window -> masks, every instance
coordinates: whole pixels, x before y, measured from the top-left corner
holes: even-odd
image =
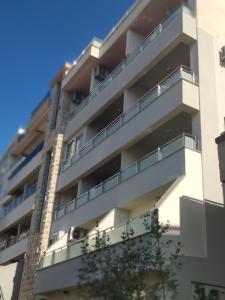
[[[78,136],[74,139],[74,140],[67,144],[66,157],[66,161],[70,161],[75,155],[76,158],[77,154],[78,156],[79,150],[82,146],[83,138],[83,134],[82,134]]]

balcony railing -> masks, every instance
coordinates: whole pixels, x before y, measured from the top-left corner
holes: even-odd
[[[184,135],[180,136],[166,144],[162,146],[157,148],[157,149],[141,159],[132,164],[125,169],[114,175],[105,181],[96,186],[89,190],[55,212],[54,218],[57,219],[63,216],[80,207],[88,202],[93,199],[106,192],[130,178],[136,175],[146,169],[177,151],[185,147],[193,150],[197,150],[197,142],[195,137],[190,136],[186,134],[182,134]]]
[[[95,244],[95,238],[96,234],[92,234],[86,238],[69,245],[60,248],[48,253],[40,259],[40,269],[47,267],[72,258],[75,258],[82,255],[82,249],[83,241],[87,239],[90,246]],[[143,217],[139,217],[128,221],[113,227],[111,227],[102,231],[102,235],[107,234],[110,240],[110,245],[116,244],[122,241],[122,234],[128,232],[132,228],[134,231],[134,237],[144,235],[147,231],[144,225],[144,219]]]
[[[36,156],[43,148],[43,143],[39,144],[23,161],[13,170],[9,177],[10,180],[12,178],[21,170]]]
[[[164,29],[168,27],[181,12],[185,10],[186,12],[190,14],[190,10],[187,6],[181,5],[168,17],[153,30],[142,42],[136,49],[133,53],[129,54],[106,78],[106,79],[97,85],[92,91],[81,103],[78,109],[77,109],[71,113],[69,119],[71,119],[79,112],[92,100],[114,79],[141,53],[142,53],[145,48],[151,45],[152,41],[156,39],[161,33]]]
[[[0,251],[2,251],[10,247],[23,240],[27,238],[29,234],[29,230],[27,230],[21,233],[17,236],[10,236],[8,239],[1,242],[0,243]]]
[[[132,119],[138,114],[142,112],[144,109],[148,107],[155,101],[164,93],[169,89],[175,84],[182,79],[190,82],[195,83],[195,78],[194,73],[187,68],[183,66],[181,66],[170,74],[170,75],[165,78],[145,95],[128,111],[122,114],[111,123],[86,144],[82,147],[79,150],[70,160],[63,164],[61,168],[61,173],[67,169],[77,161],[88,153],[96,147],[106,139],[118,130],[124,125]]]
[[[13,200],[10,204],[3,208],[3,214],[2,218],[3,218],[27,199],[36,192],[36,185],[34,185],[29,187],[28,187],[24,193],[18,197]]]

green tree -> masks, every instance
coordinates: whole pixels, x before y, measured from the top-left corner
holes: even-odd
[[[110,235],[105,232],[101,232],[97,223],[95,237],[83,240],[82,251],[82,265],[79,271],[79,275],[80,283],[79,287],[80,293],[83,299],[119,300],[140,300],[144,299],[149,300],[167,299],[169,294],[171,299],[175,296],[177,288],[177,282],[175,272],[180,266],[178,258],[181,252],[181,244],[172,242],[171,240],[166,239],[165,234],[170,230],[170,223],[164,224],[155,219],[154,222],[149,222],[149,215],[143,216],[143,225],[145,230],[145,234],[137,237],[131,223],[127,223],[126,229],[122,234],[120,243],[115,245],[111,244]]]

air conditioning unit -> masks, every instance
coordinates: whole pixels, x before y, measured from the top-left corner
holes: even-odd
[[[72,227],[69,229],[68,236],[68,242],[79,240],[83,239],[83,237],[84,239],[87,233],[87,230],[83,228],[76,227]]]
[[[224,65],[225,67],[225,47],[224,45],[221,49],[220,54],[220,59],[221,65]]]
[[[104,66],[101,65],[99,66],[95,69],[95,74],[94,72],[95,79],[99,79],[97,80],[103,81],[110,73],[108,69]]]
[[[81,103],[86,97],[84,93],[78,91],[74,91],[72,94],[72,103],[79,105],[81,104]]]
[[[209,290],[208,288],[208,299],[211,300],[219,300],[221,299],[220,295],[220,291],[218,289],[214,288],[210,288]]]
[[[157,222],[158,224],[159,212],[157,208],[154,208],[150,210],[149,221],[150,224],[148,224],[152,226],[155,225]]]
[[[195,296],[197,296],[202,299],[213,300],[225,300],[225,289],[223,288],[211,286],[205,285],[200,285],[196,291],[195,292]]]

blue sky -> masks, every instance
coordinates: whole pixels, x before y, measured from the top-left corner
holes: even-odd
[[[134,1],[134,0],[24,0],[17,1],[9,0],[0,2],[0,101],[1,105],[0,114],[0,156],[4,152],[9,142],[13,139],[18,127],[27,125],[32,110],[44,96],[48,90],[48,85],[50,81],[59,68],[63,65],[64,61],[73,61],[87,45],[94,35],[102,39],[111,29]]]

